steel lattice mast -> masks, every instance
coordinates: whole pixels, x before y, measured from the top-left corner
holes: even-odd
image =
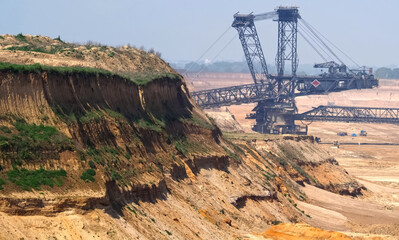
[[[234,14],[234,21],[232,25],[238,32],[239,36],[247,62],[250,71],[255,84],[260,83],[264,83],[268,78],[268,74],[267,66],[262,49],[254,23],[255,16],[251,14]],[[261,68],[258,71],[253,64],[259,64]]]
[[[297,28],[298,20],[300,17],[297,7],[279,7],[276,11],[278,17],[276,21],[278,21],[278,45],[276,59],[277,74],[278,90],[279,93],[286,93],[282,100],[280,97],[277,101],[285,101],[289,102],[294,106],[294,97],[296,81],[296,73],[298,65],[297,42]],[[285,63],[286,61],[290,62],[291,66],[291,72],[292,78],[288,81],[284,81],[283,77],[285,74]]]
[[[291,61],[291,68],[292,76],[296,76],[296,73],[298,65],[297,44],[297,24],[300,17],[297,7],[281,7],[276,10],[278,18],[278,45],[276,59],[276,63],[278,76],[283,76],[285,68],[285,61]]]

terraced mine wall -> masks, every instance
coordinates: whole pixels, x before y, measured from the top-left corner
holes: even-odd
[[[27,67],[14,65],[0,70],[0,224],[4,227],[7,238],[55,237],[59,238],[92,237],[94,232],[101,238],[129,239],[133,238],[166,239],[225,239],[244,236],[250,232],[264,230],[269,226],[283,222],[306,222],[312,217],[297,207],[295,201],[306,201],[306,196],[300,189],[301,185],[308,184],[346,195],[359,196],[365,189],[350,176],[324,151],[320,150],[311,137],[299,137],[291,136],[264,140],[226,138],[219,129],[191,100],[183,79],[178,75],[150,75],[143,79],[131,79],[106,72],[83,69]],[[28,223],[38,228],[33,232],[19,226]],[[39,226],[49,221],[54,222],[43,231]],[[60,230],[66,223],[71,227],[67,230]],[[83,223],[84,227],[73,224]]]

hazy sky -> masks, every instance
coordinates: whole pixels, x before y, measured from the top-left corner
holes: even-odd
[[[246,13],[252,12],[257,13],[268,12],[281,5],[295,5],[299,7],[301,16],[361,65],[378,66],[392,66],[399,65],[399,16],[399,0],[332,0],[326,1],[294,0],[288,1],[256,0],[113,0],[0,0],[0,34],[36,34],[54,37],[60,35],[63,40],[78,42],[94,41],[117,46],[129,43],[138,47],[153,48],[161,53],[164,59],[171,62],[183,60],[197,60],[205,51],[232,23],[234,12]],[[243,61],[243,52],[235,30],[231,26],[229,31],[212,50],[202,59],[212,59],[232,39],[232,41],[215,61],[228,60]],[[277,41],[277,23],[270,20],[256,23],[257,29],[268,64],[274,64]],[[322,61],[301,38],[298,44],[300,63],[312,63]]]

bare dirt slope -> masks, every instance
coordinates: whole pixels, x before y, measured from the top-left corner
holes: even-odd
[[[183,79],[177,74],[158,75],[154,73],[174,73],[172,69],[155,55],[131,48],[121,49],[99,46],[77,46],[42,37],[18,35],[0,37],[3,42],[1,53],[8,62],[21,63],[39,63],[58,66],[93,66],[120,73],[147,73],[134,80],[94,69],[68,68],[43,68],[39,66],[2,65],[0,76],[0,135],[1,157],[0,223],[2,227],[1,238],[8,239],[35,238],[80,239],[231,239],[250,238],[276,224],[310,222],[311,216],[298,207],[297,201],[306,201],[307,197],[301,186],[307,184],[340,194],[358,197],[367,192],[363,186],[340,167],[327,151],[318,151],[314,138],[291,136],[254,139],[228,138],[192,103]],[[330,177],[318,173],[328,170]]]
[[[325,148],[338,162],[344,168],[369,190],[361,199],[352,199],[329,193],[323,190],[307,186],[302,190],[312,196],[310,202],[298,202],[299,207],[312,213],[312,224],[326,229],[360,232],[384,239],[398,239],[397,225],[399,221],[397,217],[398,197],[399,185],[398,187],[399,163],[398,146],[372,146],[342,145],[338,148],[328,145],[324,145],[320,148]],[[354,90],[326,95],[302,97],[296,99],[300,113],[320,105],[326,105],[331,104],[349,106],[399,107],[399,80],[380,80],[380,87],[368,90]],[[364,142],[369,143],[399,143],[399,126],[388,124],[379,124],[320,122],[314,122],[309,125],[309,134],[320,137],[324,143],[336,141],[354,143]],[[242,125],[246,132],[251,132],[252,120],[245,119],[246,114],[252,111],[255,104],[229,106],[229,111],[233,113],[238,122]],[[222,82],[226,87],[251,82],[250,76],[244,77],[233,74],[229,76],[224,73]],[[222,77],[217,74],[205,74],[193,81],[193,85],[210,89],[216,75]],[[354,133],[359,134],[362,129],[368,132],[368,137],[341,137],[337,136],[337,132],[346,132],[350,135]],[[351,237],[362,237],[351,232]],[[256,134],[254,138],[260,138]]]
[[[227,132],[235,132],[239,133],[240,132],[244,132],[243,127],[236,121],[235,116],[230,113],[226,107],[226,111],[221,110],[217,111],[213,110],[213,109],[205,111],[208,117],[209,117],[214,120],[216,124],[222,131]]]

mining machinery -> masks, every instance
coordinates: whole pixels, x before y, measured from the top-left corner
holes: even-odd
[[[297,7],[277,7],[275,11],[261,14],[235,14],[232,25],[237,31],[254,84],[229,87],[193,92],[192,95],[200,107],[205,108],[219,107],[237,104],[256,102],[257,104],[252,113],[247,115],[247,118],[256,119],[256,123],[253,127],[254,131],[262,133],[273,133],[277,134],[286,133],[306,134],[307,127],[294,124],[295,120],[376,122],[399,123],[398,113],[399,109],[320,106],[307,112],[298,115],[294,97],[315,94],[322,94],[353,89],[364,89],[378,86],[378,81],[372,73],[372,69],[351,69],[334,53],[320,34],[301,17]],[[277,74],[269,74],[266,62],[256,29],[255,22],[267,19],[272,19],[278,23],[278,45],[276,59]],[[298,32],[325,61],[314,65],[315,68],[326,69],[319,76],[297,76],[298,63],[297,44],[297,38]],[[286,75],[285,64],[289,63],[290,73]],[[298,31],[298,25],[301,26],[302,31]],[[387,118],[386,114],[391,114]]]

